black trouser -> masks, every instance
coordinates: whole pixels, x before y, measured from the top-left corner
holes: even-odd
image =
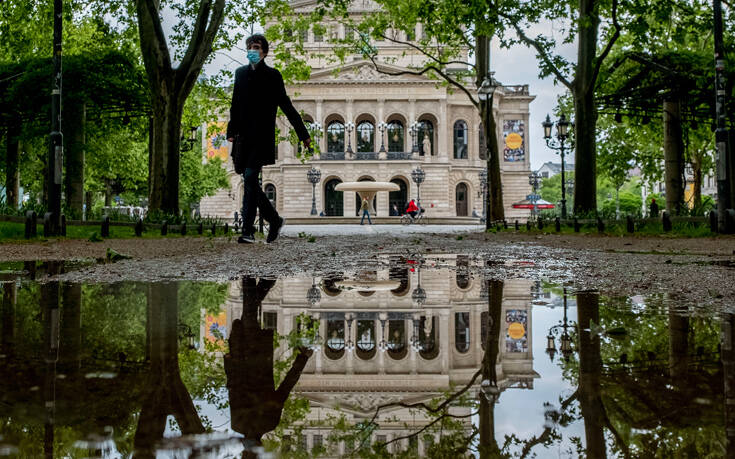
[[[242,212],[243,216],[243,227],[242,234],[247,235],[252,235],[255,231],[254,224],[256,213],[256,208],[260,210],[260,216],[271,224],[276,221],[279,216],[276,210],[261,188],[259,182],[259,175],[262,167],[247,167],[243,176],[244,183],[243,204]]]

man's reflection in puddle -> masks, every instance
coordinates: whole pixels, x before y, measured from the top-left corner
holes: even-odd
[[[294,363],[277,389],[275,387],[273,369],[274,331],[262,328],[259,320],[261,304],[276,280],[262,279],[258,282],[252,277],[245,277],[242,281],[243,309],[242,317],[233,321],[229,340],[229,352],[224,358],[230,402],[232,429],[245,436],[246,447],[260,446],[263,435],[275,429],[279,423],[284,405],[291,391],[298,381],[312,351],[302,347],[296,349],[296,357]]]

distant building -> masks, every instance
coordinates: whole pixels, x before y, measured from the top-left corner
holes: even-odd
[[[561,163],[545,162],[536,172],[543,178],[550,178],[556,175],[561,173]],[[565,172],[574,172],[574,164],[567,161],[565,161]]]

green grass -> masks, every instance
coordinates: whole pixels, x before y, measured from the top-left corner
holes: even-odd
[[[648,223],[641,225],[637,225],[633,234],[628,233],[625,219],[619,223],[605,225],[605,231],[600,235],[609,236],[631,236],[654,237],[685,238],[714,237],[718,234],[711,232],[708,224],[699,224],[687,222],[673,222],[671,232],[664,232],[661,223]],[[539,230],[536,224],[528,231],[525,224],[519,225],[518,233],[539,234],[562,234],[566,235],[575,234],[599,234],[595,223],[589,224],[580,224],[580,233],[575,233],[572,225],[562,226],[560,232],[556,232],[553,220],[544,222],[543,230]],[[498,229],[494,228],[486,231],[490,233],[501,232],[514,232],[516,231],[513,225],[510,223],[508,229],[503,229],[502,226]]]
[[[0,243],[5,242],[12,242],[27,241],[24,237],[25,231],[24,223],[0,222]],[[73,226],[69,225],[67,228],[67,237],[54,237],[54,239],[76,239],[89,240],[95,232],[98,236],[102,233],[99,225],[89,226]],[[103,239],[113,239],[136,238],[134,227],[111,226],[109,238]],[[183,237],[178,233],[174,233],[169,230],[168,236],[161,236],[158,228],[152,228],[143,232],[142,238],[147,239],[172,238],[178,238]],[[197,225],[191,224],[187,226],[187,236],[185,237],[211,237],[211,224],[209,229],[205,226],[205,233],[201,236],[197,233]],[[37,227],[37,237],[28,241],[36,241],[45,240],[43,233],[43,225],[39,224]],[[220,227],[216,236],[223,236],[224,234]],[[234,234],[230,228],[230,235]]]

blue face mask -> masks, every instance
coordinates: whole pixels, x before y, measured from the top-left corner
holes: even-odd
[[[247,53],[247,57],[249,61],[252,65],[256,65],[260,62],[261,58],[260,56],[260,52],[256,50],[248,50]]]

